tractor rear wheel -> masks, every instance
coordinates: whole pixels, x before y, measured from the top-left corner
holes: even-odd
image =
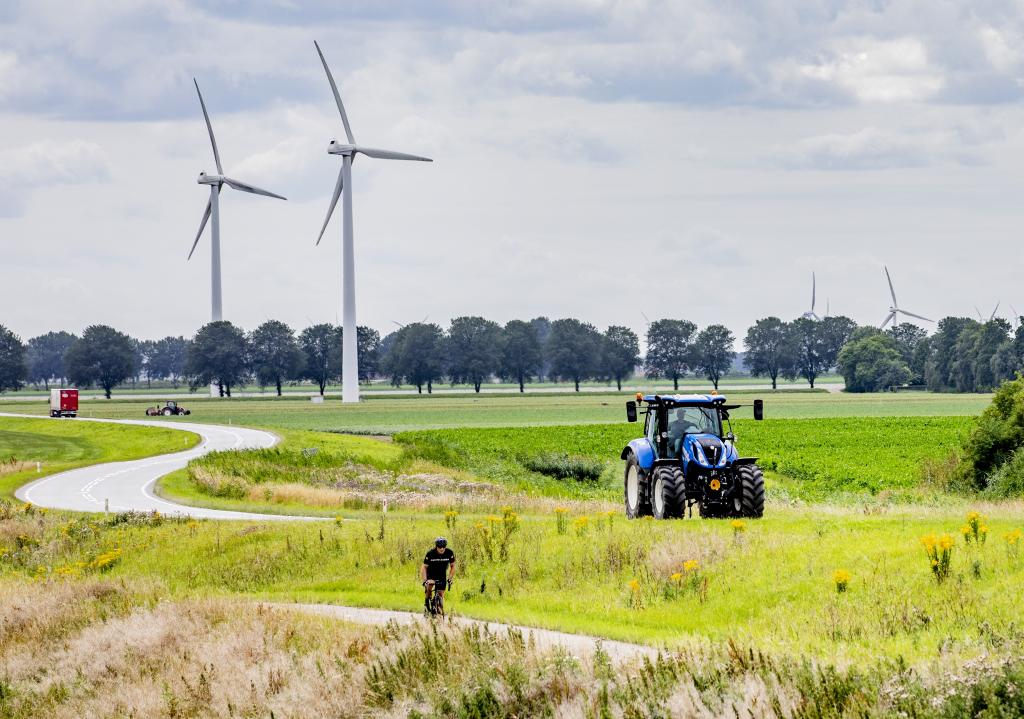
[[[682,469],[677,466],[661,466],[656,469],[652,478],[651,492],[652,496],[652,510],[655,518],[660,519],[682,517],[685,504],[685,483]]]
[[[165,416],[170,416],[174,413],[173,412],[170,408],[165,408],[161,413]]]
[[[750,518],[759,518],[763,516],[765,495],[764,478],[762,471],[757,464],[742,465],[737,472],[739,494],[734,500],[734,509],[738,509],[738,516]]]
[[[649,486],[644,477],[641,469],[633,453],[629,453],[626,463],[624,479],[624,491],[625,511],[628,518],[633,519],[652,515],[651,508]]]

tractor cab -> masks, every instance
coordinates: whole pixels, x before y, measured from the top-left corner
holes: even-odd
[[[641,413],[644,418],[644,436],[630,442],[622,451],[621,458],[627,461],[625,486],[627,516],[681,516],[694,505],[699,505],[702,516],[760,516],[763,509],[763,479],[754,458],[739,457],[728,413],[742,405],[728,404],[725,397],[717,394],[669,395],[643,395],[638,393],[635,401],[627,402],[627,421],[637,422]],[[763,419],[763,402],[756,399],[753,404],[754,418]]]

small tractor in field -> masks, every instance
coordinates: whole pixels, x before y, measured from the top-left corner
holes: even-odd
[[[632,440],[623,450],[620,457],[625,460],[624,493],[626,514],[630,518],[653,516],[658,519],[681,517],[696,504],[702,517],[762,517],[764,505],[764,477],[755,457],[740,457],[735,447],[735,436],[730,428],[723,432],[723,423],[729,422],[729,411],[742,405],[728,405],[723,395],[643,395],[638,393],[635,401],[627,402],[627,421],[638,422],[638,406],[644,417],[644,437]],[[755,420],[763,420],[763,401],[755,400],[753,406]]]
[[[148,407],[145,412],[146,416],[165,416],[190,415],[191,411],[179,405],[174,401],[167,401],[164,407]]]

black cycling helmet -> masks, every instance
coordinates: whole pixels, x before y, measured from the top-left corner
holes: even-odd
[[[441,548],[445,548],[447,545],[447,539],[444,537],[437,537],[435,540],[435,547]]]

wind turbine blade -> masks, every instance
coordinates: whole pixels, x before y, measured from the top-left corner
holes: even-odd
[[[982,315],[978,306],[975,306],[976,312],[980,321],[983,322],[984,320]]]
[[[223,174],[223,171],[218,149],[208,112],[196,79],[194,77],[194,82],[201,105],[212,147],[218,174]]]
[[[288,198],[240,181],[225,176],[223,179],[225,184],[227,184],[233,188],[242,191],[254,194],[266,196],[284,200]]]
[[[211,215],[212,209],[212,198],[207,204],[194,242],[189,253],[187,260],[190,260],[196,248],[200,238]]]
[[[896,312],[891,312],[880,325],[880,329],[884,329],[889,322],[894,320],[896,316]]]
[[[403,328],[406,326],[405,325],[397,321],[393,320],[391,321],[396,325],[401,328]]]
[[[320,47],[315,40],[314,43],[324,68],[341,116],[344,127],[349,144],[355,145],[355,140],[336,84],[332,74]]]
[[[894,291],[890,276],[887,267],[885,267],[885,272],[890,290],[893,302],[894,307],[898,306],[898,304]]]
[[[1017,310],[1011,305],[1010,306],[1012,313],[1013,311],[1014,317],[1019,319],[1020,316]]]
[[[344,164],[339,171],[338,178],[328,210],[318,238],[316,244],[318,246],[322,238],[332,214],[336,207],[342,192],[343,187],[344,169]]]
[[[420,156],[388,150],[358,146],[355,151],[373,158],[382,159],[407,160],[415,161],[432,162],[432,159]]]
[[[997,301],[997,304],[991,314],[989,320],[990,322],[994,320],[996,313],[998,310],[1001,301]]]
[[[816,298],[816,277],[814,272],[812,272],[812,294],[811,313],[814,313]]]
[[[926,321],[931,322],[935,322],[932,319],[900,309],[896,311],[905,315]]]

